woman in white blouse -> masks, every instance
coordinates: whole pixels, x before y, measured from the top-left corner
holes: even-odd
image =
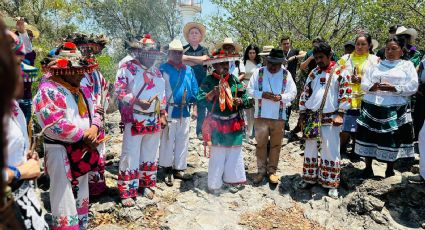
[[[253,73],[257,68],[261,67],[261,59],[259,55],[260,50],[258,46],[252,44],[247,47],[244,53],[243,63],[245,67],[245,74],[239,77],[239,79],[243,84],[245,88],[247,87],[250,79]],[[247,109],[244,110],[247,123],[246,136],[246,140],[247,140],[251,143],[255,143],[254,135],[253,131],[254,131],[254,107]]]
[[[418,86],[418,76],[414,66],[411,62],[400,59],[403,54],[403,48],[406,42],[401,38],[396,36],[386,41],[385,52],[386,60],[381,61],[378,65],[372,68],[368,69],[364,77],[362,78],[361,87],[365,94],[362,103],[360,116],[357,120],[358,126],[356,137],[355,152],[361,156],[365,156],[366,164],[362,177],[368,177],[373,176],[372,160],[376,159],[387,163],[387,169],[384,176],[389,177],[395,174],[393,169],[394,163],[398,158],[412,157],[414,153],[412,121],[409,104],[409,96],[413,95],[417,90]]]

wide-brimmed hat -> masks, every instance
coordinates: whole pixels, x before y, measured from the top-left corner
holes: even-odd
[[[267,62],[274,63],[281,63],[285,62],[286,59],[284,54],[283,50],[279,49],[272,49],[269,55],[267,55]]]
[[[233,45],[235,48],[235,52],[238,53],[242,50],[242,46],[234,42],[232,38],[225,38],[223,42],[219,43],[216,45],[215,46],[216,49],[223,49],[223,46],[226,45]]]
[[[169,42],[168,49],[170,51],[183,51],[183,46],[181,41],[177,39],[173,40],[170,44]]]
[[[259,53],[260,56],[266,56],[270,54],[270,51],[275,47],[271,46],[263,46],[262,52]]]
[[[189,31],[194,28],[197,28],[200,32],[202,36],[201,41],[201,42],[205,39],[206,33],[206,28],[203,24],[195,22],[189,22],[184,26],[183,31],[184,38],[185,38],[188,43],[189,41]]]
[[[135,40],[131,41],[126,41],[126,44],[129,49],[132,56],[140,61],[143,58],[147,58],[155,60],[160,60],[164,58],[165,54],[165,53],[161,52],[159,47],[151,36],[150,34],[145,34],[143,38],[142,37],[139,41]]]
[[[218,63],[233,61],[235,61],[239,60],[239,56],[238,53],[234,52],[230,53],[226,51],[223,49],[220,49],[213,51],[211,56],[202,64],[206,65],[210,65]]]
[[[81,53],[75,44],[71,42],[65,42],[58,47],[55,54],[57,54],[52,58],[46,58],[42,60],[41,64],[44,72],[50,72],[54,76],[74,75],[77,74],[91,73],[98,65],[93,58],[89,58],[83,57]]]
[[[108,39],[103,35],[96,35],[90,34],[92,35],[88,36],[85,34],[79,33],[75,33],[73,34],[69,34],[64,40],[68,42],[72,42],[77,45],[78,49],[84,54],[82,55],[93,54],[98,54],[102,52],[108,42]]]
[[[416,40],[417,36],[418,36],[418,32],[413,28],[406,28],[405,26],[401,26],[399,27],[398,27],[396,31],[396,35],[404,35],[402,34],[410,35],[411,39],[409,40],[413,41]]]

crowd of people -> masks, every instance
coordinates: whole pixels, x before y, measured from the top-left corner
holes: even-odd
[[[6,163],[2,170],[3,180],[12,190],[7,199],[16,201],[24,229],[48,229],[40,204],[34,192],[34,179],[40,175],[40,159],[34,148],[38,138],[43,137],[45,174],[50,177],[50,203],[53,229],[86,229],[88,224],[89,197],[103,195],[107,188],[104,177],[106,144],[105,114],[111,99],[116,96],[121,117],[122,147],[118,170],[118,192],[124,207],[134,206],[136,197],[140,194],[150,199],[155,196],[158,169],[162,171],[164,184],[172,187],[174,179],[191,180],[193,175],[186,173],[191,119],[196,119],[196,136],[203,140],[205,155],[209,157],[208,174],[208,191],[213,194],[225,192],[238,193],[251,178],[253,184],[260,185],[266,180],[271,184],[278,184],[280,177],[277,173],[282,143],[286,130],[289,141],[298,140],[300,131],[304,148],[304,161],[299,189],[307,189],[316,183],[329,189],[328,196],[337,199],[341,169],[341,155],[346,154],[352,157],[364,157],[366,166],[360,177],[366,178],[374,176],[372,165],[373,159],[387,163],[386,177],[395,176],[394,163],[401,158],[414,157],[414,138],[419,136],[419,149],[421,153],[421,174],[415,180],[425,180],[425,128],[423,128],[423,95],[419,86],[425,79],[425,61],[414,45],[417,35],[416,30],[399,25],[390,28],[390,36],[375,56],[376,41],[366,32],[359,32],[354,40],[344,44],[345,53],[340,59],[329,44],[319,36],[312,41],[312,49],[306,52],[292,47],[291,37],[285,36],[280,40],[280,47],[264,46],[262,51],[254,44],[247,46],[241,59],[242,47],[230,38],[216,44],[211,52],[201,44],[206,36],[206,27],[200,23],[190,22],[183,27],[183,35],[188,44],[184,45],[177,38],[162,48],[149,33],[140,39],[126,42],[128,55],[120,61],[111,92],[95,58],[106,47],[107,39],[103,36],[70,34],[42,60],[41,65],[44,73],[34,97],[30,85],[37,73],[34,63],[35,54],[24,22],[18,18],[16,33],[2,29],[10,56],[17,64],[8,68],[19,68],[20,74],[0,68],[15,84],[4,123],[6,130]],[[257,174],[247,179],[242,146],[244,141],[256,145]],[[299,110],[298,124],[291,130],[288,123],[292,110]],[[32,134],[32,116],[42,129],[40,134]],[[346,152],[351,141],[352,153]],[[165,55],[168,59],[162,64]]]

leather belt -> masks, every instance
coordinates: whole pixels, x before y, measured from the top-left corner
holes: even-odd
[[[153,112],[144,112],[134,109],[133,110],[133,111],[135,114],[148,116],[150,117],[155,115],[157,113]]]
[[[238,117],[239,115],[240,114],[236,113],[228,116],[221,116],[213,114],[212,115],[213,118],[216,118],[222,120],[228,120]]]

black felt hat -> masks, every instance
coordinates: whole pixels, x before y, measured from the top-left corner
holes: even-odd
[[[283,63],[286,59],[284,55],[283,50],[279,49],[272,49],[267,57],[267,61],[271,63]]]

